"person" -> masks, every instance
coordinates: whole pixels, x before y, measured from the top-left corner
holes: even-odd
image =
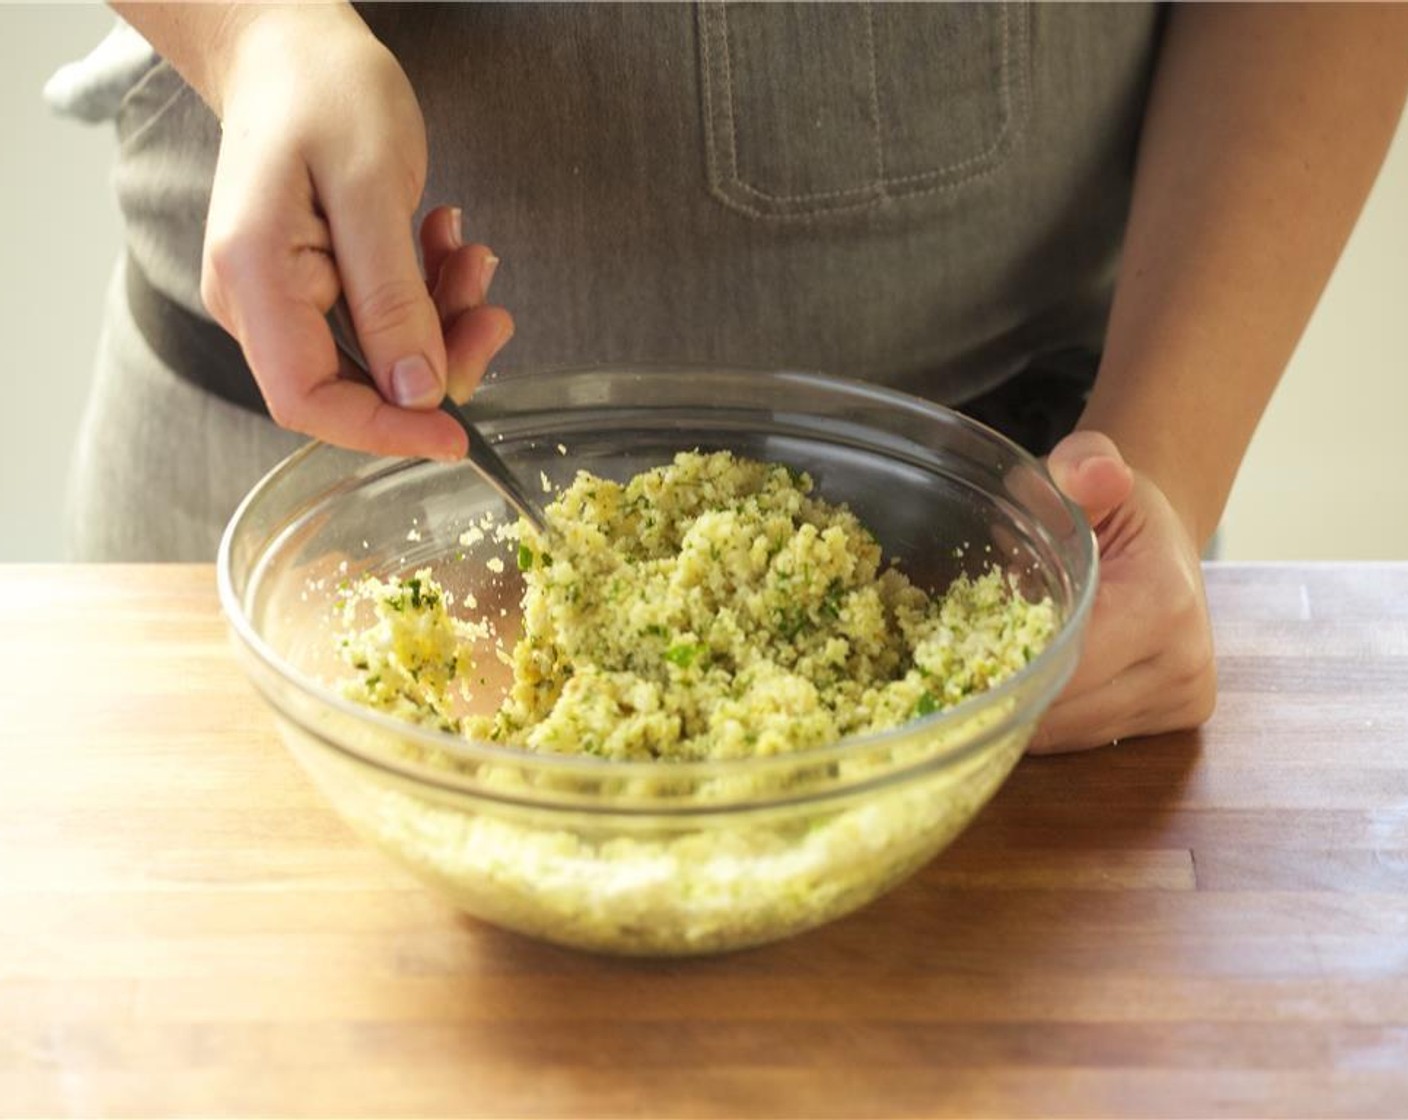
[[[83,94],[119,87],[117,190],[128,227],[74,474],[73,547],[82,558],[210,559],[223,520],[258,476],[308,435],[379,454],[457,458],[465,437],[434,405],[469,396],[492,362],[501,377],[561,363],[666,361],[801,367],[865,377],[965,409],[1047,455],[1050,473],[1097,529],[1102,578],[1078,671],[1041,725],[1034,751],[1070,750],[1203,723],[1213,710],[1217,680],[1200,563],[1253,430],[1335,263],[1391,140],[1408,85],[1408,12],[1402,6],[1122,5],[330,5],[140,4],[114,4],[149,54],[71,82]],[[346,376],[324,316],[345,292],[376,386]]]

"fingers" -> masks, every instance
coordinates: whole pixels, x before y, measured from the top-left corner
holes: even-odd
[[[1133,474],[1107,436],[1094,432],[1077,432],[1063,440],[1049,457],[1048,468],[1062,490],[1082,507],[1097,530],[1100,548],[1100,582],[1076,672],[1043,720],[1029,751],[1042,754],[1087,748],[1120,739],[1196,726],[1210,717],[1217,692],[1212,635],[1196,547],[1171,502],[1147,476]]]
[[[422,221],[420,232],[421,253],[426,282],[432,293],[436,287],[441,269],[446,258],[463,244],[462,212],[458,207],[440,206],[430,211]]]
[[[1212,716],[1216,693],[1216,676],[1211,658],[1184,673],[1174,670],[1163,658],[1155,657],[1129,667],[1100,687],[1061,699],[1048,711],[1027,751],[1033,754],[1061,753],[1092,748],[1124,739],[1199,726]]]
[[[438,410],[416,411],[399,408],[383,400],[376,389],[358,382],[335,377],[315,385],[301,401],[302,410],[288,426],[317,437],[325,430],[351,439],[358,448],[376,454],[391,456],[415,456],[450,461],[462,459],[468,450],[464,430],[451,418]]]
[[[451,254],[443,262],[434,293],[435,302],[444,324],[448,366],[447,392],[458,403],[466,401],[485,374],[488,364],[511,337],[514,329],[512,317],[503,308],[484,306],[498,260],[486,246],[471,244]]]
[[[435,411],[411,411],[389,405],[372,386],[339,377],[339,358],[320,306],[297,288],[279,280],[278,269],[254,263],[237,284],[231,300],[239,309],[244,329],[238,332],[247,361],[256,374],[272,418],[281,426],[317,438],[383,455],[410,455],[444,459],[460,459],[466,450],[463,432],[449,417]]]
[[[1109,514],[1129,498],[1134,482],[1133,473],[1125,463],[1113,441],[1102,433],[1082,430],[1071,433],[1060,441],[1047,458],[1048,469],[1060,489],[1085,512],[1091,524],[1098,527]]]
[[[485,374],[489,363],[512,336],[514,328],[512,317],[502,308],[485,306],[462,313],[450,325],[446,333],[446,344],[450,368],[448,393],[458,404],[467,401]]]
[[[375,179],[333,183],[326,199],[335,259],[360,342],[373,377],[384,398],[406,409],[434,409],[445,393],[447,363],[439,316],[423,279],[409,230],[409,218],[390,191],[379,186]]]
[[[464,434],[450,418],[434,412],[409,412],[388,405],[370,386],[339,379],[339,358],[324,314],[338,292],[338,275],[329,251],[332,241],[312,202],[311,186],[301,165],[239,160],[216,177],[207,225],[201,296],[217,320],[238,339],[276,424],[336,444],[388,455],[410,455],[452,459],[465,452]]]
[[[1059,753],[1085,749],[1111,743],[1120,738],[1135,735],[1130,725],[1144,716],[1145,688],[1152,683],[1157,673],[1151,660],[1128,668],[1099,687],[1076,694],[1065,694],[1046,713],[1028,750],[1032,754]]]
[[[1203,598],[1197,588],[1183,588],[1176,561],[1161,570],[1143,570],[1133,583],[1116,582],[1117,593],[1095,607],[1077,671],[1045,717],[1029,750],[1035,754],[1081,749],[1131,737],[1197,726],[1211,717],[1216,695],[1216,674],[1212,636]]]
[[[478,307],[486,301],[499,260],[487,246],[480,244],[465,245],[463,241],[462,216],[458,208],[442,206],[431,211],[423,221],[420,232],[425,278],[442,323],[447,324],[464,312]]]
[[[1106,579],[1098,588],[1077,669],[1063,691],[1062,699],[1090,691],[1111,680],[1132,664],[1154,657],[1164,636],[1161,629],[1150,621],[1159,617],[1158,605],[1150,602],[1147,587],[1140,583],[1128,584]]]
[[[483,377],[489,363],[513,335],[513,318],[502,308],[484,306],[499,260],[487,246],[480,244],[463,245],[460,214],[448,207],[440,207],[428,214],[421,227],[421,242],[427,280],[444,332],[447,360],[447,393],[460,404],[467,400]]]

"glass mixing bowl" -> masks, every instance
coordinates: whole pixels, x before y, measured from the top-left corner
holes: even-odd
[[[509,464],[528,478],[564,487],[581,467],[621,481],[687,450],[726,450],[808,471],[823,499],[849,504],[915,582],[940,591],[959,572],[978,574],[996,561],[1015,575],[1028,597],[1051,596],[1061,622],[1053,641],[1025,669],[984,694],[900,728],[794,754],[711,763],[630,762],[535,754],[416,728],[340,696],[338,588],[365,575],[405,575],[428,565],[462,605],[471,592],[511,643],[519,590],[511,543],[460,543],[464,531],[484,518],[510,519],[502,502],[467,465],[371,458],[314,443],[288,458],[251,491],[226,530],[219,556],[219,591],[243,664],[270,706],[288,747],[351,826],[461,908],[484,920],[553,942],[613,953],[660,955],[714,952],[779,939],[863,906],[924,864],[959,833],[1003,782],[1074,666],[1096,582],[1096,552],[1089,526],[1033,458],[998,434],[939,406],[869,385],[808,374],[746,371],[578,369],[486,382],[474,400],[475,418]]]

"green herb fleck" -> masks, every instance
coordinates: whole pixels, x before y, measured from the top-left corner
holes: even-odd
[[[705,650],[704,645],[700,644],[685,643],[669,647],[664,654],[665,659],[683,668],[688,668]]]
[[[424,587],[422,580],[416,576],[404,581],[403,587],[410,594],[410,604],[412,608],[418,610],[434,606],[438,601],[438,596],[435,591]],[[404,597],[402,602],[395,607],[399,610],[404,609]]]
[[[803,607],[795,605],[777,608],[777,630],[784,639],[790,641],[796,638],[802,633],[812,627],[812,623]]]

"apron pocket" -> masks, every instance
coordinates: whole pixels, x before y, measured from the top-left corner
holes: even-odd
[[[1025,4],[879,3],[757,4],[701,0],[698,17],[706,160],[710,191],[726,205],[755,217],[802,219],[861,210],[894,200],[947,192],[991,172],[1011,153],[1028,115],[1029,23]]]

